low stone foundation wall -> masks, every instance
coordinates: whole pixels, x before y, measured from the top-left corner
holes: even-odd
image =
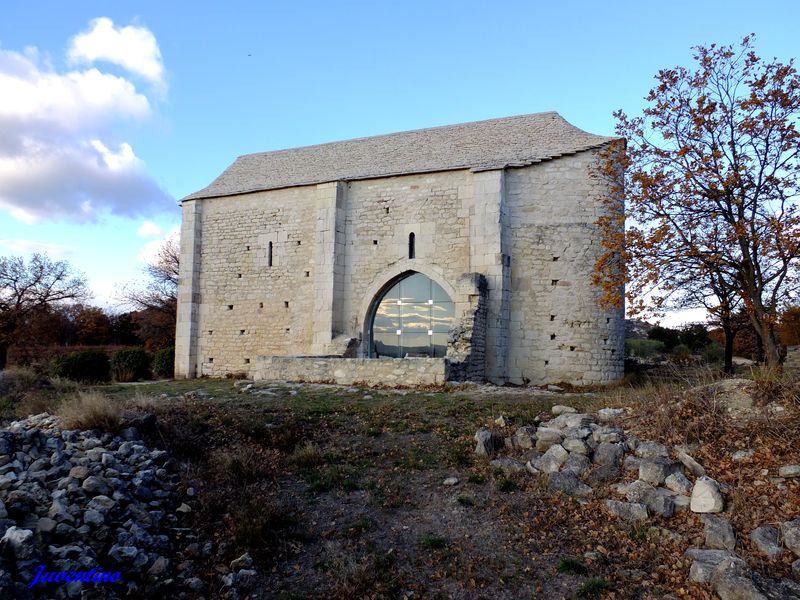
[[[275,381],[332,382],[346,385],[360,383],[369,385],[408,386],[443,384],[446,379],[446,371],[445,360],[440,358],[372,359],[360,358],[259,356],[256,360],[254,375],[255,380]]]

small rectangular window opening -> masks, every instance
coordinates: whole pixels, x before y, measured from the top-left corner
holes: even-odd
[[[544,363],[545,366],[549,365],[549,360],[545,360]]]
[[[554,321],[556,315],[552,315],[551,313],[550,317],[550,321]]]
[[[242,328],[239,332],[239,335],[243,335],[245,334],[245,330],[243,329]]]
[[[215,360],[211,357],[208,358],[208,363],[213,363],[213,360]]]
[[[290,332],[290,328],[286,328],[285,331],[285,333],[289,333]]]
[[[560,257],[558,256],[553,256],[552,259],[553,263],[554,262],[558,261]]]
[[[551,286],[557,286],[557,285],[559,281],[558,279],[554,279],[552,280],[551,281]]]
[[[263,308],[264,305],[263,302],[259,302],[259,308]]]
[[[373,245],[378,245],[378,240],[376,239],[373,240]]]
[[[251,248],[248,244],[246,247],[246,251],[250,251]]]
[[[390,208],[389,207],[385,207],[384,210],[385,210],[385,214],[389,214],[390,210]]]
[[[212,335],[213,334],[213,330],[208,330],[208,335]]]
[[[301,240],[297,240],[296,243],[297,246],[300,246],[301,244]]]
[[[289,301],[284,301],[284,306],[285,308],[289,308]]]
[[[233,310],[234,306],[235,305],[227,305],[227,309],[229,310]]]
[[[551,340],[555,340],[556,338],[556,334],[552,333],[554,334],[550,334],[550,338]]]
[[[248,358],[244,358],[244,363],[246,364],[250,364],[250,359]]]
[[[574,346],[570,346],[570,351],[575,351],[576,347]]]
[[[310,277],[310,271],[305,271],[305,277]]]
[[[237,278],[242,278],[242,274],[240,273],[238,273],[237,276]]]

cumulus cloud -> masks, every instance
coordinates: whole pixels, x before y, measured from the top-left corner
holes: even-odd
[[[144,237],[155,237],[163,235],[163,230],[158,225],[150,221],[146,221],[138,228],[137,233],[138,235]]]
[[[164,68],[160,51],[155,36],[147,28],[131,25],[117,28],[109,18],[101,17],[90,22],[88,30],[75,36],[68,51],[68,58],[72,64],[91,64],[97,61],[106,61],[120,66],[132,73],[142,77],[158,87],[164,87]]]
[[[0,199],[0,207],[22,222],[33,223],[41,219],[91,221],[107,211],[122,216],[142,215],[165,209],[171,200],[149,174],[143,161],[136,156],[129,143],[114,138],[111,132],[116,123],[145,120],[153,115],[150,100],[125,78],[93,68],[59,72],[41,60],[37,49],[27,49],[24,53],[0,49]]]
[[[64,245],[40,242],[30,240],[14,239],[0,239],[0,246],[4,247],[18,255],[26,255],[36,253],[44,253],[55,258],[62,258],[67,257],[75,253],[76,248]]]
[[[145,243],[137,257],[139,261],[151,265],[156,263],[159,250],[167,240],[178,242],[180,238],[180,227],[176,225],[171,229],[160,237]]]

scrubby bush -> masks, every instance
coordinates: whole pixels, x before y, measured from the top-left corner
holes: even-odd
[[[687,365],[693,362],[692,354],[689,347],[683,344],[678,344],[673,350],[670,356],[670,360],[675,364],[682,365]]]
[[[692,353],[699,352],[712,343],[708,330],[705,325],[698,323],[685,325],[680,332],[680,343],[687,346]]]
[[[661,354],[665,351],[665,344],[661,341],[655,340],[629,339],[625,341],[625,350],[626,356],[644,359],[649,359]]]
[[[165,378],[172,378],[174,374],[174,368],[175,358],[174,347],[171,346],[157,351],[155,354],[153,362],[153,373],[156,377]]]
[[[121,420],[121,406],[98,392],[80,392],[75,396],[63,401],[57,411],[65,427],[72,429],[80,429],[84,430],[97,429],[105,431],[114,431],[119,427]]]
[[[658,326],[654,326],[648,333],[648,339],[662,342],[667,352],[671,352],[680,342],[680,332],[677,330]]]
[[[723,363],[724,358],[724,347],[716,342],[712,342],[704,349],[702,354],[704,362],[711,364]]]
[[[128,348],[117,351],[111,359],[111,367],[115,380],[121,382],[128,382],[146,378],[149,373],[149,359],[146,352],[143,348]]]
[[[53,359],[51,363],[51,372],[55,376],[86,383],[109,382],[111,378],[110,362],[108,355],[102,350],[85,350]]]

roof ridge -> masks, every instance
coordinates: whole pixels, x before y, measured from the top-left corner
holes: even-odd
[[[183,200],[225,196],[342,180],[354,180],[465,169],[483,170],[504,168],[510,165],[533,164],[557,157],[588,150],[618,138],[591,134],[571,124],[555,111],[536,113],[431,127],[278,150],[241,155],[205,188],[186,196]]]
[[[569,125],[580,131],[586,132],[568,122],[556,111],[544,111],[540,112],[504,117],[497,117],[488,119],[432,126],[408,130],[404,130],[332,141],[286,148],[244,154],[237,157],[241,158],[275,154],[323,147],[367,140],[374,140],[408,134],[420,133],[464,126],[472,126],[504,121],[549,115],[554,115],[560,118]]]

